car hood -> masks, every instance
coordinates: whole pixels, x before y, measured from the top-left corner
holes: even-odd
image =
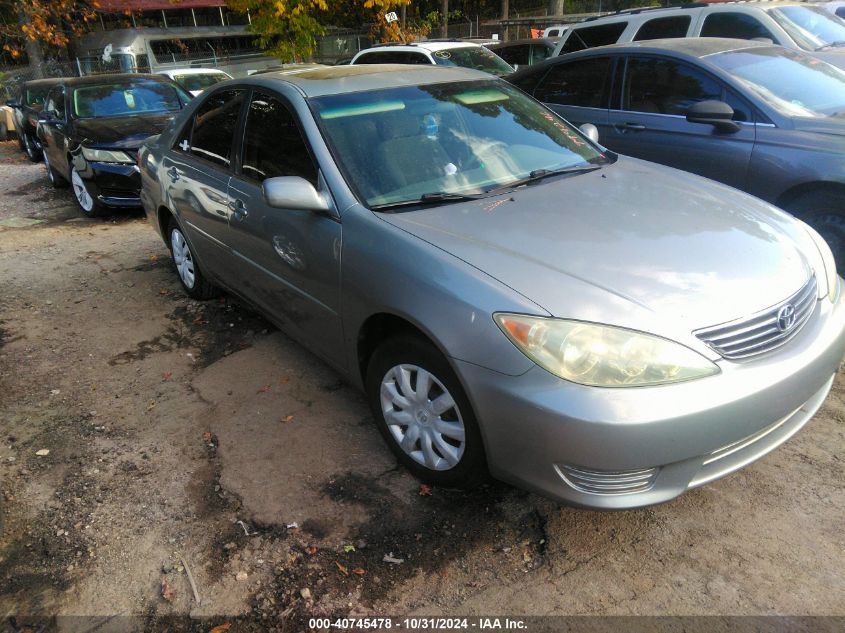
[[[137,115],[126,117],[111,117],[84,119],[78,119],[74,122],[76,135],[85,145],[94,146],[106,146],[111,148],[130,149],[137,149],[146,138],[161,133],[177,112],[170,113],[149,115]]]
[[[811,274],[811,265],[802,252],[809,236],[790,216],[765,203],[733,189],[693,175],[622,156],[616,163],[590,173],[557,178],[521,188],[507,195],[401,213],[381,214],[381,218],[475,266],[523,295],[554,316],[613,324],[674,337],[688,335],[692,330],[743,317],[776,304],[798,290]]]

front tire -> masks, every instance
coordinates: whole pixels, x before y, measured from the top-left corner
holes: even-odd
[[[456,375],[443,355],[431,344],[418,336],[403,335],[386,340],[374,352],[368,364],[366,379],[366,394],[380,432],[399,461],[418,479],[440,486],[456,488],[473,488],[488,479],[485,454],[478,425],[468,399]]]
[[[93,196],[89,192],[87,186],[76,168],[72,166],[71,171],[71,183],[76,201],[80,209],[85,216],[90,218],[99,217],[106,214],[109,211]]]
[[[825,240],[831,249],[837,264],[837,271],[840,276],[845,276],[845,196],[830,191],[819,190],[806,193],[789,205],[788,210],[814,228]]]
[[[207,300],[219,295],[219,289],[206,280],[183,233],[181,227],[172,219],[168,227],[167,235],[172,259],[184,291],[193,299],[202,300]]]

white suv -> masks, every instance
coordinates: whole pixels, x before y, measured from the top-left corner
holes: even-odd
[[[406,44],[395,44],[379,45],[358,52],[351,61],[351,65],[370,64],[411,64],[457,66],[481,70],[497,76],[503,76],[514,72],[513,68],[493,52],[475,43],[456,41],[426,41]]]
[[[613,15],[588,19],[569,28],[563,35],[555,51],[557,55],[609,44],[668,38],[697,37],[717,37],[754,40],[767,40],[788,48],[806,51],[840,68],[845,68],[845,20],[817,6],[795,2],[729,2],[717,4],[696,4],[675,8],[648,8],[623,11]]]

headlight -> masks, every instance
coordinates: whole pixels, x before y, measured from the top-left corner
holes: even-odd
[[[135,161],[127,154],[121,151],[97,149],[82,147],[82,154],[85,159],[89,161],[112,163],[134,163]]]
[[[687,347],[659,337],[620,328],[582,322],[504,313],[497,313],[493,317],[501,329],[515,345],[533,361],[556,376],[583,385],[607,387],[625,387],[667,384],[700,378],[719,373],[719,368],[712,362]]]
[[[826,286],[821,286],[827,290],[827,296],[831,301],[835,301],[838,291],[839,278],[837,272],[835,259],[830,248],[826,242],[817,231],[807,224],[802,222],[804,228],[813,240],[821,256],[827,282]]]

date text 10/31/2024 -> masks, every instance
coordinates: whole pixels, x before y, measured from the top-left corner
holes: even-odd
[[[401,629],[415,631],[477,630],[527,630],[527,625],[523,620],[507,618],[493,617],[457,618],[429,617],[386,618],[373,617],[369,618],[310,618],[309,623],[309,630],[343,630],[360,631],[382,629]]]

